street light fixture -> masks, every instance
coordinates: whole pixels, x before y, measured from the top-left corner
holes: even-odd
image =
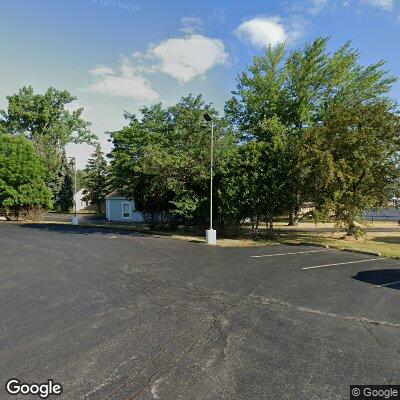
[[[74,216],[72,217],[71,224],[74,225],[78,225],[79,221],[77,215],[76,195],[77,192],[76,187],[77,189],[76,168],[76,158],[74,157],[70,157],[70,162],[74,172],[74,193],[73,197],[74,205]]]
[[[203,116],[206,121],[211,123],[211,142],[210,155],[211,153],[210,162],[210,225],[208,230],[206,230],[206,241],[208,245],[216,245],[216,230],[213,229],[213,166],[214,138],[213,139],[214,133],[214,125],[212,117],[207,112]]]

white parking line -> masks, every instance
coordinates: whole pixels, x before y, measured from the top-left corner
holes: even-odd
[[[281,256],[299,254],[303,254],[312,253],[323,252],[327,251],[326,249],[322,249],[320,250],[316,250],[304,251],[296,252],[282,253],[263,255],[257,255],[249,256],[252,258],[272,257],[277,256]]]
[[[374,261],[382,260],[385,258],[371,258],[373,259],[369,259],[353,261],[337,263],[328,264],[320,265],[305,267],[301,268],[304,270],[320,268],[332,266],[345,265],[352,264],[369,262]]]
[[[397,282],[393,282],[381,285],[378,285],[378,287],[385,287],[393,285],[398,284],[400,283],[400,281],[395,281]]]

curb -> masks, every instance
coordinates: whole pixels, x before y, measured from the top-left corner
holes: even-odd
[[[380,257],[382,256],[382,254],[378,252],[362,250],[361,249],[345,248],[344,248],[343,251],[359,253],[364,254],[372,255]]]
[[[326,249],[330,248],[329,245],[325,244],[310,242],[300,242],[299,245],[310,246],[326,248]]]
[[[308,246],[319,247],[326,248],[330,248],[329,245],[324,244],[317,242],[301,242],[303,241],[297,242],[288,242],[284,241],[280,243],[283,244],[291,246],[301,246],[299,245]]]

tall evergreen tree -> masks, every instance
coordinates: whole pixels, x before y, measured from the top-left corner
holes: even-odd
[[[67,157],[65,151],[62,151],[59,165],[57,171],[53,176],[51,181],[49,185],[52,193],[53,209],[57,211],[64,212],[68,212],[73,205],[74,187],[74,172],[72,166]]]
[[[89,203],[97,206],[98,212],[102,212],[101,206],[105,199],[105,197],[108,193],[109,189],[107,173],[107,162],[104,156],[104,154],[99,143],[97,143],[94,151],[85,168],[83,180],[85,198]]]

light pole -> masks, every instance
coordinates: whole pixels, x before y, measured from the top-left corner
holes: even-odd
[[[73,169],[74,175],[74,193],[73,197],[74,207],[74,215],[71,221],[71,224],[74,225],[78,225],[79,222],[76,211],[77,206],[76,203],[76,194],[77,192],[76,187],[77,189],[76,182],[76,161],[75,157],[71,157],[71,165]]]
[[[206,230],[206,241],[208,245],[216,245],[216,230],[213,229],[213,163],[214,141],[214,126],[212,118],[207,112],[203,116],[206,121],[211,123],[211,137],[210,160],[210,225],[208,230]]]

